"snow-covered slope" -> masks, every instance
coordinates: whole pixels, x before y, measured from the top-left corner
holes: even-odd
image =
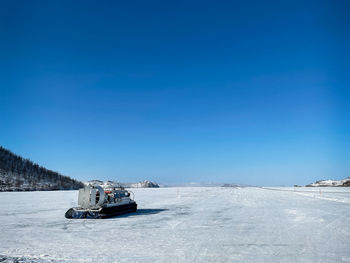
[[[140,182],[135,184],[132,184],[131,187],[136,188],[159,188],[159,185],[156,183],[145,180],[145,181]]]
[[[49,190],[78,189],[84,185],[81,182],[42,167],[28,159],[25,159],[0,146],[0,191],[24,191]]]
[[[93,180],[85,182],[85,184],[98,184],[104,186],[102,187],[121,186],[129,188],[159,188],[159,186],[157,183],[149,181],[146,180],[141,182],[135,183],[123,183],[116,181],[108,181],[104,182],[99,180]]]
[[[302,187],[294,189],[277,188],[270,190],[256,188],[208,187],[184,188],[137,188],[133,189],[139,210],[135,213],[104,220],[69,220],[64,218],[64,214],[68,208],[77,205],[78,191],[32,192],[0,192],[0,253],[3,257],[12,256],[16,260],[40,262],[174,262],[242,262],[350,262],[350,188],[331,188],[315,189]]]
[[[317,181],[314,183],[307,185],[307,187],[333,187],[346,186],[350,186],[350,177],[349,177],[342,180],[323,180]]]

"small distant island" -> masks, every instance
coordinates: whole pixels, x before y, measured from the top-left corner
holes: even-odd
[[[224,183],[226,184],[224,184],[220,187],[230,187],[237,188],[241,186],[237,184],[236,184]]]
[[[349,177],[342,180],[320,180],[310,184],[306,185],[306,187],[350,187],[350,177]]]

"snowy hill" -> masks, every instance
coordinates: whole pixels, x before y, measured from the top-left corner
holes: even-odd
[[[156,183],[145,180],[145,181],[140,182],[135,184],[132,184],[131,187],[136,188],[159,188],[159,185]]]
[[[312,183],[305,186],[309,187],[350,187],[350,177],[349,177],[342,180],[323,180],[317,181],[314,183]]]
[[[104,182],[99,180],[93,180],[85,182],[85,184],[96,184],[100,185],[104,187],[119,186],[121,186],[129,188],[159,188],[159,186],[157,183],[146,180],[141,182],[135,183],[122,183],[115,181],[108,181]]]
[[[32,162],[31,160],[23,158],[0,146],[0,191],[25,191],[48,190],[63,190],[78,189],[84,185],[81,182],[47,169]]]
[[[103,188],[114,187],[118,187],[123,186],[121,187],[126,187],[125,185],[116,181],[104,181],[106,182],[99,180],[92,180],[84,182],[85,185],[99,185],[103,187]]]

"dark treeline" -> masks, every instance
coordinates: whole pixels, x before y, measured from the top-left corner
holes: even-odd
[[[84,185],[81,182],[42,167],[28,159],[25,159],[0,146],[0,191],[12,191],[35,190],[59,190],[78,189]]]

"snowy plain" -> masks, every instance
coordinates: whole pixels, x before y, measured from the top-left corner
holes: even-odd
[[[67,209],[77,205],[78,191],[36,192],[0,192],[0,259],[18,257],[27,262],[254,262],[350,262],[350,188],[262,188],[182,187],[184,188],[132,189],[139,208],[138,212],[114,218],[99,220],[88,219],[74,220],[65,219],[64,214]]]

